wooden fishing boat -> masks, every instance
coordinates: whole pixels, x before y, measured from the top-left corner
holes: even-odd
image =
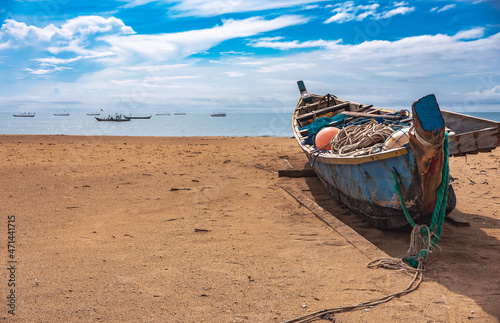
[[[399,196],[394,188],[396,183],[400,188],[400,194],[408,214],[415,223],[429,224],[437,202],[437,191],[444,177],[447,185],[450,177],[443,175],[443,167],[447,167],[444,148],[448,135],[454,136],[447,128],[434,95],[427,96],[413,103],[412,112],[387,110],[339,99],[332,95],[317,95],[308,93],[302,81],[298,81],[301,97],[295,109],[292,120],[292,130],[299,145],[305,153],[318,176],[333,197],[367,220],[374,227],[387,230],[397,230],[409,228],[409,223],[403,211]],[[337,148],[340,139],[350,132],[357,135],[358,127],[370,128],[371,124],[375,127],[389,127],[383,128],[387,135],[376,143],[346,152],[347,144]],[[311,125],[323,120],[328,113],[327,128],[335,127],[339,131],[332,138],[330,151],[315,145],[319,135]],[[454,209],[456,200],[453,189],[450,184],[443,195],[446,215]],[[387,147],[390,140],[397,145]],[[366,137],[376,137],[368,132]],[[348,143],[356,145],[359,141]],[[408,140],[402,140],[404,134]],[[402,136],[397,136],[398,131]]]
[[[151,117],[151,115],[147,116],[135,116],[129,115],[131,116],[123,116],[124,118],[129,119],[150,119]]]
[[[29,112],[25,112],[21,113],[13,114],[14,117],[34,117],[36,113],[34,111],[33,113]]]
[[[119,114],[114,115],[116,116],[110,116],[102,118],[100,117],[96,117],[94,118],[98,121],[103,121],[118,122],[122,122],[129,121],[132,119],[128,119]]]

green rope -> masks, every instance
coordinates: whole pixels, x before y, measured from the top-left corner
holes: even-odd
[[[400,201],[401,207],[407,219],[407,220],[413,228],[415,224],[408,211],[404,202],[400,185],[399,177],[399,173],[395,170],[392,172],[392,176],[395,184],[394,185],[394,190],[398,195]]]
[[[441,234],[444,220],[448,194],[449,172],[449,166],[448,157],[449,153],[448,144],[448,135],[446,132],[443,146],[444,154],[444,158],[441,183],[436,192],[437,200],[433,214],[431,223],[428,229],[422,227],[420,231],[428,241],[431,238],[427,236],[429,235],[433,236],[431,243],[431,250],[424,248],[416,255],[412,255],[407,258],[407,261],[416,269],[418,266],[419,259],[427,259],[428,254],[438,242]],[[407,209],[403,198],[399,181],[399,175],[395,169],[392,174],[395,183],[394,190],[398,196],[405,216],[412,227],[415,227],[415,223],[411,217]]]

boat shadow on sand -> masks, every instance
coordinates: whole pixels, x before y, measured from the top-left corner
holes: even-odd
[[[498,305],[498,298],[500,294],[500,282],[498,278],[498,269],[500,265],[500,241],[496,238],[488,235],[484,229],[500,229],[500,221],[486,215],[470,214],[461,212],[459,205],[452,213],[471,223],[469,227],[460,227],[445,221],[441,238],[438,244],[438,250],[432,254],[426,264],[425,280],[436,282],[456,294],[462,295],[472,300],[487,313],[497,318],[500,318],[500,309]],[[313,198],[319,205],[391,257],[397,257],[405,254],[408,248],[410,240],[410,232],[385,231],[373,228],[367,222],[344,205],[331,197],[317,176],[304,179]],[[305,168],[310,167],[307,162]]]

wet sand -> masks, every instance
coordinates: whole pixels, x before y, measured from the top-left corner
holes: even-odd
[[[197,322],[281,322],[322,309],[356,304],[400,291],[410,283],[411,277],[403,273],[365,267],[370,259],[340,233],[329,227],[282,189],[282,185],[294,187],[326,209],[388,255],[399,256],[407,250],[410,233],[385,232],[373,229],[342,205],[330,199],[317,178],[281,178],[272,172],[286,167],[285,159],[296,168],[303,168],[307,161],[293,138],[183,138],[134,137],[36,136],[2,135],[0,139],[1,215],[1,267],[6,268],[15,260],[14,288],[8,286],[11,276],[7,268],[0,273],[0,291],[3,300],[0,320],[21,322],[120,321]],[[458,227],[446,222],[438,251],[428,261],[423,283],[417,291],[373,308],[336,314],[337,322],[497,322],[500,317],[500,213],[500,151],[449,159],[458,201],[455,214],[470,222],[470,227]],[[8,218],[15,215],[15,253],[8,252]],[[10,289],[14,289],[15,316],[8,313]]]

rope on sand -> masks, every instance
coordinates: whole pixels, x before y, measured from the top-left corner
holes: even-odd
[[[413,280],[411,282],[407,287],[400,291],[381,298],[365,302],[351,306],[346,306],[322,310],[297,318],[284,322],[287,323],[305,323],[320,319],[327,319],[332,320],[331,314],[345,312],[362,309],[385,303],[393,299],[410,293],[416,290],[419,286],[423,279],[423,262],[419,262],[419,268],[414,268],[404,263],[401,259],[389,258],[383,258],[372,261],[366,265],[370,268],[381,267],[386,269],[395,270],[399,270],[414,274]]]
[[[372,120],[362,125],[353,125],[342,128],[332,139],[330,143],[332,153],[341,156],[354,156],[367,155],[379,152],[381,147],[386,139],[388,137],[395,131],[391,128],[374,120]]]
[[[331,315],[335,313],[345,312],[369,307],[388,302],[393,299],[415,291],[420,285],[423,279],[424,263],[427,259],[428,254],[434,250],[441,235],[447,201],[449,173],[448,154],[448,136],[446,133],[443,146],[444,154],[444,164],[442,172],[442,181],[436,193],[437,201],[430,226],[415,224],[409,215],[402,197],[399,181],[397,179],[397,170],[393,174],[395,181],[395,190],[400,199],[403,212],[413,228],[411,236],[410,247],[408,251],[409,257],[405,259],[411,264],[409,265],[401,258],[382,258],[374,260],[366,265],[370,268],[379,267],[392,270],[399,270],[408,273],[414,273],[413,281],[404,289],[400,291],[378,299],[351,306],[338,307],[315,312],[292,320],[286,321],[286,323],[304,323],[313,321],[319,319],[324,319],[333,320]]]

